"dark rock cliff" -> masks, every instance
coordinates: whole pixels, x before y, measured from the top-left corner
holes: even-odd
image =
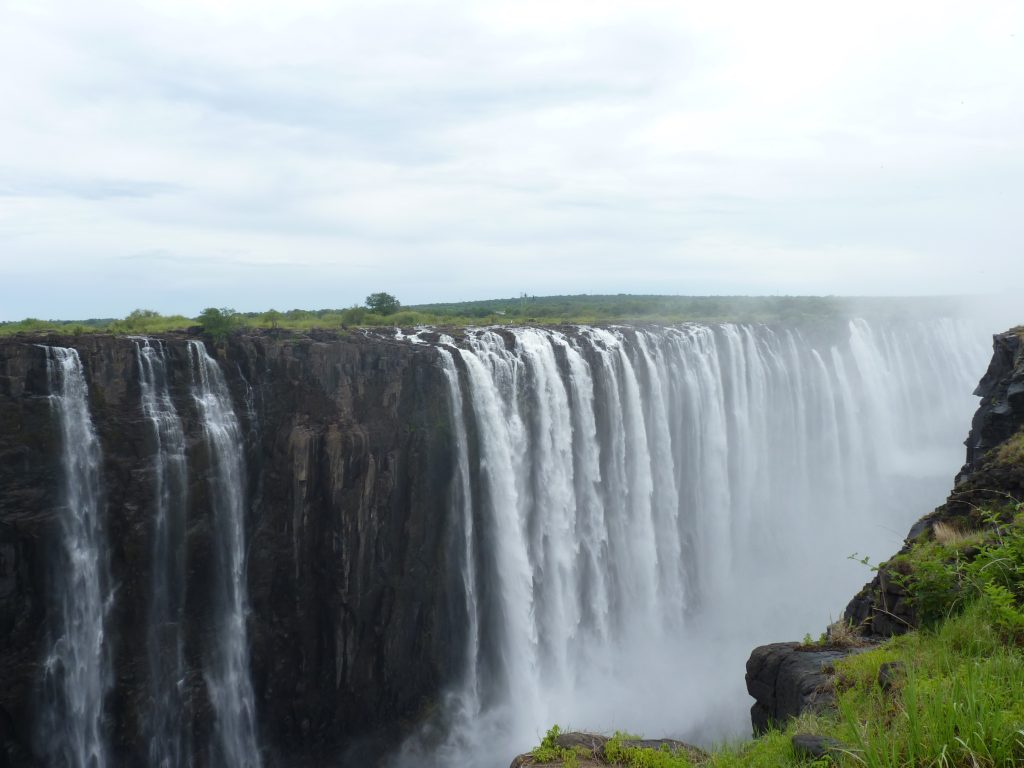
[[[459,640],[445,635],[458,623],[447,619],[445,563],[451,452],[446,383],[433,348],[355,335],[318,339],[244,335],[214,350],[231,388],[237,414],[247,435],[249,639],[261,741],[268,765],[323,765],[346,748],[372,753],[377,738],[391,737],[432,706],[453,662],[447,655]],[[103,449],[107,528],[116,590],[110,620],[117,678],[105,712],[117,765],[146,765],[139,720],[146,705],[146,633],[154,480],[152,433],[142,411],[134,340],[89,334],[75,339],[14,337],[0,340],[0,751],[0,763],[26,764],[33,745],[41,665],[47,652],[48,594],[45,564],[60,512],[60,446],[49,401],[44,344],[76,347],[88,377],[92,417]],[[186,682],[195,744],[208,741],[211,718],[200,661],[209,635],[210,505],[201,425],[191,393],[186,336],[165,338],[171,395],[184,425],[188,457]],[[196,749],[198,765],[205,763],[205,752]]]

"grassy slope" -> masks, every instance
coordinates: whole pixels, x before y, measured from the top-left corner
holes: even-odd
[[[640,322],[678,323],[683,322],[763,322],[812,323],[859,314],[888,317],[916,314],[931,315],[955,312],[956,300],[944,298],[870,298],[814,297],[634,296],[629,295],[528,297],[445,304],[411,306],[391,315],[376,315],[363,308],[276,311],[231,314],[234,328],[281,328],[294,331],[327,330],[354,327],[436,325],[455,326],[529,323],[534,324]],[[87,333],[92,332],[137,333],[161,333],[201,325],[200,319],[178,315],[165,316],[139,309],[123,319],[53,320],[27,319],[15,322],[0,322],[0,335],[27,332]]]
[[[917,543],[903,556],[904,585],[913,596],[923,627],[836,663],[835,677],[839,703],[836,711],[804,716],[780,730],[746,743],[719,748],[702,760],[638,750],[599,760],[600,764],[652,768],[681,768],[702,765],[718,768],[766,768],[814,764],[881,768],[945,766],[951,768],[999,768],[1024,765],[1024,503],[1011,500],[976,512],[983,525],[977,530],[957,530],[947,525]],[[843,747],[829,759],[802,763],[792,750],[792,736],[798,732],[834,737]],[[1000,463],[1024,464],[1024,430],[998,448],[993,459]],[[547,753],[544,744],[534,751],[535,765],[573,765],[579,757]],[[887,692],[879,686],[879,669],[886,662],[901,662],[903,672]]]

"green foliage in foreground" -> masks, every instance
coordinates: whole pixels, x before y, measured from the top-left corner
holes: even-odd
[[[1018,502],[997,510],[978,510],[985,528],[940,542],[933,540],[921,541],[902,557],[904,583],[927,617],[926,626],[836,663],[837,711],[804,716],[781,731],[775,730],[750,742],[723,746],[711,752],[702,764],[714,768],[771,768],[804,765],[880,768],[1007,768],[1024,765],[1024,512]],[[793,753],[790,737],[798,732],[830,736],[844,745],[841,751],[814,763],[800,762]],[[659,754],[636,755],[607,748],[605,764],[639,768],[677,768],[691,763],[668,762]],[[887,692],[878,685],[879,669],[886,662],[901,662],[905,672]]]
[[[816,327],[825,322],[841,322],[851,316],[905,317],[946,315],[956,311],[956,302],[949,299],[857,299],[837,297],[615,296],[574,296],[528,297],[448,304],[435,304],[403,307],[396,298],[383,292],[367,297],[368,305],[339,309],[299,310],[238,313],[226,309],[208,308],[198,317],[164,316],[152,310],[138,309],[122,319],[94,319],[78,321],[27,319],[15,322],[0,322],[0,336],[22,332],[72,334],[99,332],[126,334],[154,334],[203,326],[212,336],[221,337],[236,330],[259,329],[300,332],[364,327],[463,326],[532,324],[553,325],[566,323],[591,324],[625,322],[677,323],[686,322],[754,322],[800,324]]]
[[[604,746],[604,758],[614,764],[626,766],[630,768],[692,768],[693,765],[685,754],[671,751],[667,746],[663,745],[661,749],[632,747],[623,744],[624,740],[636,737],[616,732],[613,736]]]

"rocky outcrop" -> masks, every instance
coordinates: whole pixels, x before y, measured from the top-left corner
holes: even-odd
[[[994,336],[993,342],[993,356],[989,366],[974,393],[983,399],[972,421],[971,430],[965,443],[967,450],[966,463],[957,478],[966,480],[975,472],[982,469],[984,456],[1019,431],[1024,423],[1024,330],[1018,329]]]
[[[756,701],[751,708],[751,721],[755,735],[763,733],[773,725],[780,725],[804,712],[819,712],[835,704],[835,692],[832,676],[834,662],[861,649],[851,648],[819,648],[791,642],[766,645],[755,648],[746,664],[746,684],[748,692]]]
[[[433,348],[356,334],[314,338],[235,337],[219,348],[208,345],[226,375],[247,441],[249,639],[261,737],[267,765],[322,765],[348,748],[372,755],[377,744],[433,706],[453,663],[450,649],[459,647],[458,622],[449,620],[445,563],[451,451],[445,382]],[[0,339],[0,742],[0,764],[24,765],[33,749],[40,668],[47,652],[48,598],[46,563],[60,509],[60,449],[50,405],[43,343],[77,348],[88,377],[91,411],[104,454],[102,474],[107,494],[106,520],[116,592],[111,617],[116,677],[105,717],[112,733],[115,763],[127,766],[146,764],[140,719],[147,706],[145,618],[147,614],[154,480],[152,433],[141,409],[135,341],[100,334],[75,338],[19,337]],[[207,645],[211,551],[208,466],[191,385],[186,336],[165,338],[172,398],[183,421],[188,453],[186,681],[195,744],[209,740],[211,717],[202,671],[203,648]],[[206,758],[197,748],[197,766]]]
[[[578,768],[601,768],[611,765],[620,765],[622,762],[612,762],[606,749],[612,739],[602,735],[583,732],[559,733],[553,740],[552,746],[560,750],[570,751],[574,755],[570,763]],[[633,739],[616,737],[616,748],[626,750],[635,749],[646,750],[684,756],[692,763],[699,764],[707,760],[707,754],[697,747],[675,739]],[[530,766],[560,766],[569,764],[564,760],[540,761],[531,753],[524,753],[513,759],[510,768],[526,768]]]

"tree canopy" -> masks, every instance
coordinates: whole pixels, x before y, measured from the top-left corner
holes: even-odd
[[[219,308],[210,307],[203,310],[197,318],[206,333],[220,341],[227,337],[239,324],[239,319],[235,310],[228,308]]]
[[[395,313],[400,309],[401,305],[398,299],[392,295],[384,292],[378,292],[372,294],[367,297],[365,302],[366,306],[371,312],[382,315],[390,315]]]

